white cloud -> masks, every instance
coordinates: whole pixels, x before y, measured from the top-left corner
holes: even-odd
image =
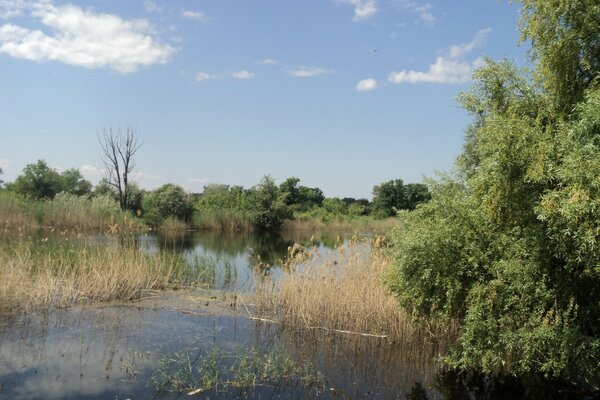
[[[365,79],[358,82],[355,88],[357,91],[361,92],[370,91],[375,89],[378,88],[378,84],[376,80],[374,79],[368,78],[370,79]]]
[[[251,72],[244,70],[236,72],[234,72],[230,73],[231,78],[238,79],[251,79],[255,77],[255,74]]]
[[[259,62],[259,64],[266,65],[276,65],[278,64],[278,60],[277,59],[269,58],[265,58]]]
[[[215,79],[213,76],[213,75],[203,72],[198,72],[195,77],[196,81],[201,82],[207,80]]]
[[[182,10],[180,15],[182,19],[187,19],[194,20],[206,23],[211,21],[211,18],[207,15],[201,12],[197,11],[186,10]]]
[[[31,16],[40,19],[41,23],[54,31],[52,37],[39,30],[32,30],[11,24],[0,25],[0,52],[18,58],[40,62],[57,61],[71,65],[89,68],[109,68],[125,74],[136,71],[139,67],[168,62],[175,49],[168,45],[159,44],[152,36],[152,27],[147,20],[125,20],[116,15],[100,13],[73,5],[56,6],[47,0],[31,4]]]
[[[0,0],[0,19],[8,19],[17,17],[22,16],[25,8],[25,0]]]
[[[421,71],[403,70],[399,72],[393,72],[388,76],[388,81],[395,84],[405,83],[431,83],[454,84],[468,82],[471,78],[473,70],[481,66],[482,60],[478,58],[471,62],[463,60],[461,58],[476,48],[480,47],[491,30],[489,27],[478,32],[470,43],[452,46],[446,55],[437,57],[435,63],[431,65],[428,71]]]
[[[200,82],[209,80],[228,79],[232,79],[245,80],[254,78],[255,74],[251,72],[244,70],[240,70],[242,71],[229,72],[212,74],[204,72],[197,72],[195,76],[196,81]]]
[[[145,0],[143,4],[145,9],[148,13],[160,13],[163,11],[164,7],[159,6],[153,1],[149,0]]]
[[[286,70],[287,74],[293,77],[313,77],[325,74],[331,73],[332,71],[317,67],[299,67],[290,70]]]
[[[374,16],[378,12],[377,4],[375,0],[333,0],[337,3],[346,4],[354,6],[354,14],[353,21],[358,22],[367,20]]]
[[[401,8],[410,12],[417,15],[419,21],[427,25],[433,25],[437,21],[437,17],[433,13],[434,7],[429,3],[422,3],[412,0],[396,0],[396,2]]]

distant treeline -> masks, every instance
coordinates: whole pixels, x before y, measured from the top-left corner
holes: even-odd
[[[270,230],[279,228],[286,220],[303,219],[314,219],[324,223],[341,219],[363,218],[382,219],[396,215],[399,210],[413,210],[417,205],[430,199],[428,188],[423,184],[405,184],[399,179],[389,181],[373,187],[373,201],[365,199],[326,197],[321,189],[300,185],[300,179],[293,177],[287,179],[278,186],[270,176],[264,176],[259,183],[250,188],[220,184],[206,185],[202,193],[188,193],[180,185],[166,184],[153,191],[143,190],[133,183],[128,186],[126,209],[150,227],[168,226],[191,227],[220,230]],[[2,191],[32,201],[52,200],[61,193],[61,199],[66,195],[81,197],[92,200],[100,198],[118,201],[117,194],[111,186],[102,181],[95,187],[75,169],[69,169],[61,173],[49,167],[43,159],[27,166],[14,182],[4,184]]]

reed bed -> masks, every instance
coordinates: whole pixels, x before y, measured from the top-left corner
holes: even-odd
[[[286,274],[274,283],[265,283],[257,288],[255,299],[256,309],[260,316],[277,321],[288,327],[304,329],[316,329],[363,336],[381,337],[393,342],[404,342],[420,337],[436,338],[441,337],[452,338],[456,331],[455,325],[445,326],[432,324],[416,323],[399,307],[395,297],[388,292],[382,282],[384,274],[389,271],[391,260],[384,250],[376,249],[369,242],[353,240],[348,246],[341,246],[334,252],[326,256],[317,254],[298,266],[295,273]]]
[[[162,222],[158,229],[161,232],[167,234],[176,234],[174,235],[181,234],[186,232],[191,229],[186,222],[173,217],[169,217]]]
[[[194,225],[197,229],[218,232],[251,232],[255,230],[254,224],[252,218],[244,212],[215,210],[211,209],[200,209],[194,216]]]
[[[160,253],[151,256],[132,246],[106,246],[58,245],[42,241],[25,240],[2,244],[0,251],[0,312],[23,311],[45,307],[65,307],[73,304],[120,299],[130,300],[142,297],[151,291],[160,290],[177,285],[183,275],[184,269],[180,260],[172,255]]]
[[[145,225],[128,213],[121,211],[118,205],[112,198],[105,196],[90,198],[83,196],[77,196],[66,193],[61,193],[51,200],[43,200],[35,201],[27,200],[13,194],[0,192],[0,227],[9,232],[34,229],[42,227],[53,228],[58,230],[97,231],[111,233],[137,231],[146,229]]]
[[[292,220],[286,220],[281,227],[282,231],[346,231],[350,232],[359,231],[367,232],[365,231],[386,232],[397,226],[398,222],[396,218],[378,219],[366,216],[358,217],[344,217],[325,220],[315,217],[308,217],[302,216]]]

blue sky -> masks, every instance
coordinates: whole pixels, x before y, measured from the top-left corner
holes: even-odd
[[[523,65],[527,46],[517,46],[518,4],[497,1],[337,0],[264,0],[242,1],[214,0],[103,0],[72,2],[41,0],[0,0],[0,167],[4,170],[3,181],[13,181],[25,165],[44,158],[55,169],[78,168],[95,184],[102,175],[97,135],[106,128],[135,127],[144,144],[137,155],[137,182],[149,190],[171,181],[198,193],[207,182],[252,186],[268,173],[279,182],[290,176],[298,176],[304,185],[321,187],[327,196],[371,197],[372,186],[393,178],[416,183],[438,171],[451,169],[460,148],[469,116],[453,101],[456,95],[470,86],[470,76],[485,54],[494,59],[507,58]]]

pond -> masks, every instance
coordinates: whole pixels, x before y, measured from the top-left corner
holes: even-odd
[[[187,259],[211,264],[216,272],[202,285],[193,289],[163,292],[137,301],[102,303],[27,313],[0,315],[0,399],[100,399],[199,398],[215,399],[244,398],[382,398],[422,399],[501,398],[585,398],[578,393],[549,386],[547,381],[532,380],[525,385],[518,381],[493,382],[478,376],[458,376],[439,370],[435,358],[441,346],[430,338],[418,338],[407,343],[389,343],[386,339],[330,333],[318,330],[289,331],[278,324],[252,319],[247,308],[236,301],[239,294],[253,292],[257,276],[252,267],[258,258],[270,267],[268,273],[275,279],[282,274],[281,262],[294,242],[314,246],[317,252],[324,254],[349,241],[353,235],[344,233],[254,235],[250,234],[223,235],[207,232],[197,232],[173,237],[141,233],[133,238],[133,243],[148,252],[166,251],[179,253]],[[131,239],[100,235],[75,237],[71,241],[111,246]],[[41,232],[39,236],[48,237],[48,232]]]

